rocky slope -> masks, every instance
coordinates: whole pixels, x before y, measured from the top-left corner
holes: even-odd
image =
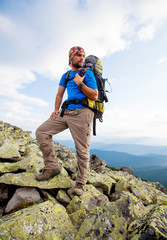
[[[75,154],[64,146],[55,143],[55,148],[58,159],[62,169],[61,174],[47,181],[39,182],[35,179],[35,175],[44,167],[43,162],[42,155],[35,140],[31,137],[30,132],[26,132],[19,128],[0,121],[0,202],[1,206],[0,211],[0,239],[18,239],[16,240],[28,239],[51,240],[77,240],[84,239],[88,240],[95,239],[99,240],[103,239],[110,240],[126,240],[167,239],[167,191],[161,184],[147,182],[135,177],[133,173],[122,167],[120,171],[114,171],[107,167],[105,162],[101,160],[93,154],[90,159],[90,169],[88,177],[88,182],[84,188],[84,193],[81,197],[73,196],[69,189],[74,185],[77,167],[77,162]]]

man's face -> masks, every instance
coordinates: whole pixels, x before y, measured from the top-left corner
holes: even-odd
[[[84,53],[80,52],[82,53],[78,53],[75,55],[74,56],[71,61],[73,67],[78,68],[82,68],[84,64],[85,58],[85,53]]]

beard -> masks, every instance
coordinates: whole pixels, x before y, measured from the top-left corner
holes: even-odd
[[[72,66],[76,68],[77,69],[82,68],[84,64],[83,62],[79,62],[75,63],[72,62]]]

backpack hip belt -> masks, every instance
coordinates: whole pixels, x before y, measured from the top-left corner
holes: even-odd
[[[102,115],[104,111],[104,105],[102,101],[98,100],[96,102],[88,98],[83,98],[85,99],[79,99],[71,100],[67,101],[67,100],[63,102],[62,107],[61,105],[62,110],[60,114],[61,117],[65,116],[64,115],[65,110],[67,109],[70,104],[80,104],[90,109],[94,112],[93,123],[93,135],[96,135],[96,119],[98,118],[101,123],[103,121],[102,116]]]
[[[62,107],[61,105],[62,110],[60,114],[61,117],[65,116],[64,115],[65,110],[67,109],[70,104],[80,104],[84,106],[84,107],[88,107],[88,102],[87,98],[83,98],[85,99],[79,99],[71,100],[67,101],[67,100],[63,102]]]

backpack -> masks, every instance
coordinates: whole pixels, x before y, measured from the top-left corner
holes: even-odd
[[[107,80],[102,77],[103,68],[101,60],[97,57],[93,55],[89,55],[85,60],[84,68],[90,69],[94,74],[96,81],[98,89],[98,99],[95,101],[94,106],[94,110],[93,129],[93,134],[96,135],[96,119],[100,119],[99,120],[101,123],[103,120],[103,114],[105,109],[104,104],[104,102],[108,102],[108,99],[106,95],[105,84]]]
[[[97,57],[93,55],[89,55],[89,56],[85,58],[85,62],[83,68],[80,72],[79,74],[82,78],[88,69],[92,71],[95,77],[98,89],[98,99],[95,101],[92,100],[88,98],[84,99],[78,99],[74,100],[66,101],[62,104],[62,111],[60,115],[61,116],[65,115],[64,114],[65,109],[69,106],[68,105],[73,103],[76,104],[81,104],[89,108],[94,112],[93,125],[93,135],[96,135],[96,119],[99,119],[100,122],[104,121],[103,120],[103,115],[105,107],[104,106],[104,102],[108,102],[108,99],[106,95],[106,92],[109,92],[105,90],[105,84],[107,80],[102,77],[103,67],[100,59]],[[67,71],[66,76],[65,85],[66,85],[68,81],[72,80],[74,78],[69,78],[69,75],[70,71]]]

